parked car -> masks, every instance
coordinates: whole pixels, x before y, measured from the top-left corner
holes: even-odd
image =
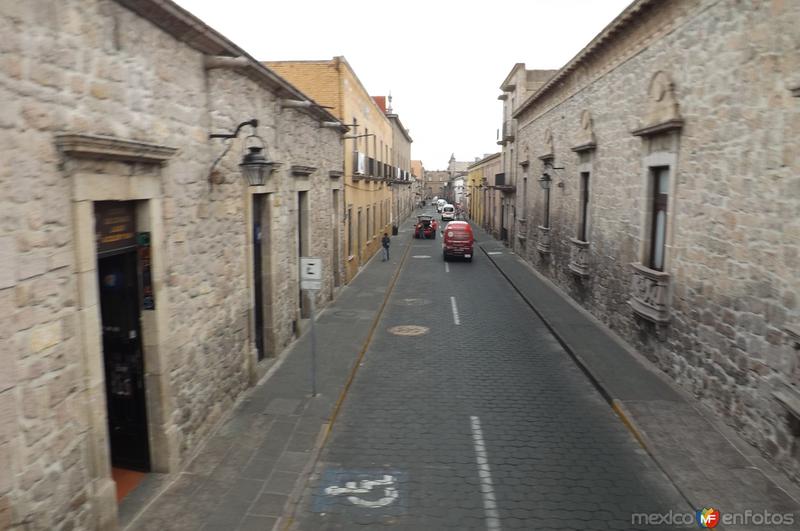
[[[436,203],[436,207],[437,213],[441,213],[443,208],[447,203],[445,199],[438,199]]]
[[[464,221],[451,221],[444,230],[443,247],[443,258],[446,262],[452,257],[461,257],[471,262],[473,257],[474,239],[473,233],[470,224]]]
[[[441,217],[442,221],[450,221],[455,220],[456,215],[455,213],[455,209],[454,205],[450,204],[446,204],[442,209]]]
[[[438,224],[432,216],[424,215],[419,215],[417,218],[417,222],[414,229],[414,238],[436,239],[436,233],[438,226]]]

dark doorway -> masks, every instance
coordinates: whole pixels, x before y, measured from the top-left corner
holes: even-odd
[[[506,224],[506,211],[505,204],[501,202],[501,212],[500,216],[501,232],[501,240],[507,243],[508,239],[508,230]]]
[[[253,263],[254,285],[254,339],[257,352],[257,359],[262,360],[265,356],[264,325],[264,311],[262,242],[263,236],[262,224],[263,220],[263,209],[264,195],[252,195],[253,205],[252,211],[253,221]]]
[[[334,287],[338,287],[341,283],[339,265],[340,244],[339,242],[340,238],[339,233],[340,229],[339,225],[340,215],[340,207],[339,190],[332,190],[332,260],[331,260],[333,272],[334,283]],[[333,296],[331,292],[331,297]]]
[[[302,191],[298,193],[298,218],[297,222],[298,232],[298,271],[299,269],[299,257],[308,257],[310,252],[309,237],[310,230],[309,201],[308,192]],[[301,289],[298,294],[299,298],[299,306],[301,318],[307,318],[311,317],[310,308],[310,302],[308,293]],[[299,286],[299,278],[298,280],[298,288]]]
[[[98,255],[98,268],[103,350],[107,399],[109,433],[112,465],[142,471],[149,471],[150,465],[144,379],[144,365],[140,321],[140,296],[137,251],[135,246],[131,248],[118,249]]]

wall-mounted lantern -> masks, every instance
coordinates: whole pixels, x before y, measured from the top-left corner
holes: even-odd
[[[249,186],[263,186],[270,175],[279,164],[270,160],[265,141],[257,133],[258,119],[241,122],[233,133],[224,133],[210,134],[209,138],[220,138],[228,140],[236,138],[243,127],[248,126],[252,127],[253,131],[245,140],[246,151],[239,166],[243,175]],[[209,180],[213,175],[214,169],[230,148],[230,143],[223,153],[213,163],[210,171]],[[256,145],[247,145],[255,141]]]
[[[552,184],[552,179],[550,173],[555,170],[562,170],[566,168],[562,167],[555,167],[553,164],[552,159],[543,159],[544,171],[539,181],[540,187],[544,190],[549,190]],[[563,183],[559,183],[559,187],[563,187]]]

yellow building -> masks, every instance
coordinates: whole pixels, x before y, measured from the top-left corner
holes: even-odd
[[[268,67],[314,99],[316,103],[325,106],[343,123],[352,128],[343,143],[344,155],[345,188],[343,201],[345,226],[343,250],[346,280],[350,280],[358,271],[380,248],[380,241],[384,232],[391,232],[391,190],[386,181],[391,178],[394,155],[392,143],[392,125],[383,111],[369,94],[344,57],[335,57],[329,60],[265,62]]]
[[[492,204],[492,191],[489,187],[494,181],[495,175],[502,169],[501,152],[487,156],[467,167],[467,181],[465,185],[468,196],[468,210],[471,221],[483,227],[490,226],[490,216],[493,211]]]

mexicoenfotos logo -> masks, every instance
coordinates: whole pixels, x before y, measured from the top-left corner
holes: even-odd
[[[720,523],[720,512],[716,509],[709,507],[696,511],[696,519],[699,526],[703,528],[714,528]]]
[[[672,528],[714,528],[720,525],[725,526],[743,526],[749,529],[765,526],[772,528],[779,526],[784,526],[796,528],[797,514],[792,512],[782,513],[771,512],[766,510],[756,511],[749,509],[738,512],[726,511],[723,515],[718,509],[711,507],[706,507],[694,512],[669,511],[662,513],[631,513],[631,524],[638,527],[647,526],[666,526]]]

